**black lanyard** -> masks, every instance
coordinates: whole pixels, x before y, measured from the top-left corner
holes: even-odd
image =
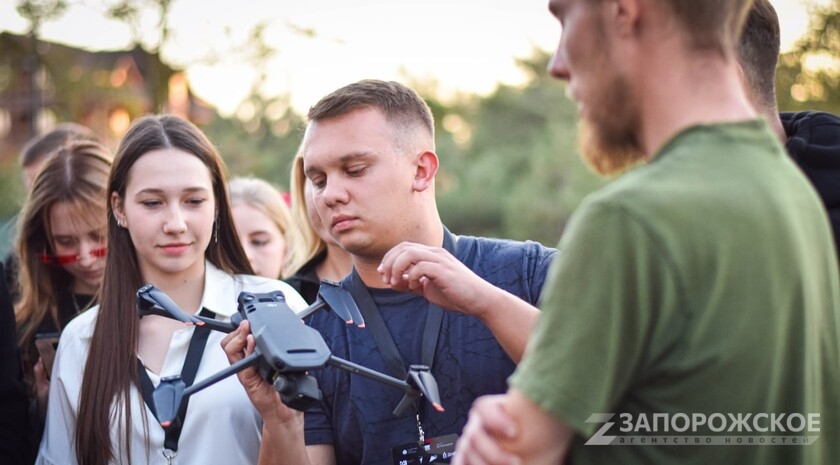
[[[206,344],[209,334],[211,330],[205,326],[196,326],[188,348],[186,358],[181,373],[181,377],[187,388],[193,384]],[[189,401],[189,397],[182,399],[177,416],[166,430],[165,441],[164,445],[166,449],[176,452],[178,448],[178,443]],[[138,357],[137,362],[143,399],[157,420],[157,414],[153,398],[154,386],[141,360]],[[213,313],[203,307],[199,315],[205,317],[213,317]]]
[[[346,280],[349,285],[349,291],[359,307],[372,336],[388,368],[394,376],[404,380],[408,375],[404,361],[397,348],[392,336],[388,330],[379,310],[354,267],[350,275]],[[434,361],[436,344],[440,333],[444,309],[429,302],[421,349],[421,363],[431,369]],[[444,248],[455,256],[456,238],[444,227]]]

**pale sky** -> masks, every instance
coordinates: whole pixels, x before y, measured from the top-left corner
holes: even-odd
[[[247,34],[257,23],[266,22],[266,39],[277,51],[267,70],[266,95],[289,94],[297,111],[303,112],[325,94],[348,83],[365,78],[435,80],[443,96],[456,92],[488,94],[499,82],[515,84],[523,80],[513,58],[527,56],[534,46],[552,51],[560,34],[559,24],[548,14],[545,0],[174,0],[169,18],[173,36],[163,49],[163,58],[176,67],[186,67],[193,91],[226,114],[231,114],[249,91],[256,75],[255,71],[232,54],[213,65],[199,63],[204,57],[230,49],[235,44],[247,43]],[[107,2],[100,0],[76,0],[61,19],[45,23],[40,34],[44,39],[95,50],[112,50],[127,47],[132,36],[127,25],[103,18]],[[778,11],[782,25],[782,49],[789,48],[807,25],[807,4],[820,0],[770,0]],[[27,24],[15,11],[16,0],[0,0],[0,30],[23,34]],[[286,24],[318,32],[314,39],[295,32]],[[155,31],[155,13],[149,12],[144,30]],[[148,41],[156,42],[157,36],[152,34]]]

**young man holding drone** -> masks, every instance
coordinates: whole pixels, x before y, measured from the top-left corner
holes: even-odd
[[[507,378],[520,358],[538,312],[532,306],[522,311],[484,311],[507,300],[537,303],[554,251],[539,244],[456,236],[443,227],[436,205],[434,183],[439,161],[435,153],[433,116],[424,101],[413,91],[397,83],[369,80],[348,85],[323,98],[311,111],[302,147],[306,176],[312,184],[313,199],[320,217],[339,244],[353,255],[354,271],[341,282],[360,307],[367,327],[349,326],[328,311],[314,314],[307,322],[323,334],[334,355],[399,378],[404,377],[409,365],[427,365],[438,382],[444,411],[436,412],[423,398],[398,417],[392,413],[404,394],[398,389],[332,368],[313,371],[324,394],[324,408],[307,411],[305,417],[283,406],[274,390],[253,370],[240,372],[240,378],[265,421],[261,463],[314,464],[418,464],[423,450],[418,444],[429,444],[440,456],[454,450],[454,440],[463,428],[471,402],[480,395],[505,391]],[[226,351],[232,363],[240,360],[254,345],[245,328],[228,337]],[[419,280],[391,279],[381,263],[400,262],[411,255],[412,264],[402,267],[406,273],[425,277]],[[472,292],[459,293],[442,308],[437,306],[455,278]]]

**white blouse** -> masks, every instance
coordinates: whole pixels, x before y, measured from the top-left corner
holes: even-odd
[[[236,376],[233,375],[191,396],[173,464],[223,465],[257,463],[261,439],[262,421]],[[70,322],[63,331],[53,367],[45,429],[36,464],[76,464],[74,433],[79,404],[79,397],[88,350],[98,311],[98,306],[83,313]],[[207,262],[204,292],[201,306],[215,313],[218,319],[227,321],[236,311],[236,299],[241,291],[258,292],[282,291],[289,306],[298,313],[308,305],[292,287],[282,281],[247,275],[231,276]],[[143,401],[141,393],[133,385],[130,391],[130,406],[132,410],[131,439],[131,464],[170,464],[163,455],[165,432]],[[186,326],[173,334],[160,375],[147,371],[154,385],[158,385],[161,377],[180,375],[194,327]],[[230,365],[220,344],[225,333],[211,331],[195,378],[197,382]],[[111,440],[117,459],[116,463],[129,463],[121,427],[126,422],[123,418],[112,423]],[[144,431],[144,420],[148,426],[148,435]]]

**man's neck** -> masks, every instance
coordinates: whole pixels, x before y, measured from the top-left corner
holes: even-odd
[[[367,287],[374,288],[388,288],[390,286],[382,281],[382,277],[377,269],[381,262],[381,258],[370,260],[357,256],[353,256],[353,264],[359,276]]]
[[[327,279],[333,281],[339,281],[351,271],[353,265],[351,255],[338,245],[331,243],[327,245],[327,254],[325,259],[316,266],[316,273],[319,279]]]
[[[787,143],[788,137],[783,125],[777,108],[773,107],[764,113],[764,115],[767,119],[771,129],[777,137],[783,146]]]
[[[756,118],[757,114],[744,91],[734,60],[726,61],[720,56],[713,54],[698,57],[685,55],[679,56],[672,60],[666,58],[662,56],[653,58],[654,65],[647,79],[643,80],[640,87],[641,127],[641,142],[646,154],[653,156],[675,135],[685,129],[700,124],[712,124],[741,121]],[[649,77],[657,76],[657,80]]]
[[[429,226],[424,225],[422,230],[417,232],[411,237],[404,237],[386,250],[382,251],[382,253],[369,256],[357,255],[352,255],[353,266],[366,286],[373,288],[389,288],[390,286],[382,281],[382,277],[377,269],[388,250],[403,242],[410,242],[417,243],[432,247],[442,247],[443,243],[443,224],[439,221],[429,222]]]

